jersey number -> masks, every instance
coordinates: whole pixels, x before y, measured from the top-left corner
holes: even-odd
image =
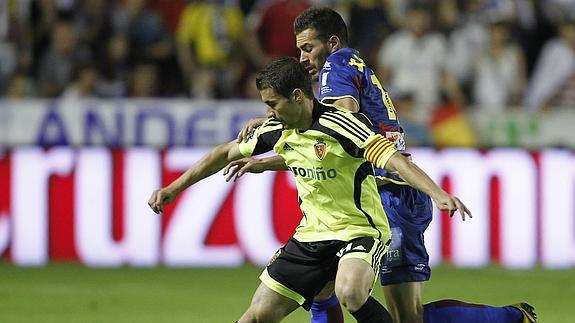
[[[375,74],[371,74],[371,81],[380,91],[382,95],[382,100],[387,110],[389,120],[397,120],[396,111],[389,95],[383,88],[381,84],[377,78]],[[360,72],[364,71],[365,64],[363,60],[358,56],[354,54],[348,63],[351,66],[355,66]],[[322,85],[327,79],[327,75],[325,75],[325,79],[326,80],[322,79]]]
[[[392,101],[387,92],[382,86],[375,74],[371,74],[371,81],[381,92],[382,96],[382,100],[387,110],[389,120],[397,120],[396,110],[395,109]]]

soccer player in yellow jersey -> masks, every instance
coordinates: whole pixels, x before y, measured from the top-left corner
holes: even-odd
[[[276,254],[260,276],[261,282],[253,297],[251,305],[238,322],[278,322],[301,305],[308,311],[314,298],[328,282],[335,280],[335,292],[341,302],[358,322],[392,322],[391,316],[381,304],[369,295],[376,281],[382,257],[390,240],[390,228],[378,194],[373,165],[396,172],[412,186],[430,195],[441,209],[448,210],[452,214],[458,210],[463,216],[470,212],[457,197],[449,195],[431,180],[423,171],[397,151],[393,143],[380,134],[374,132],[368,119],[362,114],[343,111],[323,105],[314,99],[310,77],[306,69],[294,58],[285,58],[273,62],[257,75],[256,84],[262,99],[270,109],[270,116],[246,142],[233,141],[216,147],[167,187],[154,191],[148,203],[157,214],[182,191],[197,182],[219,171],[231,161],[273,150],[281,156],[295,177],[303,217],[294,235]]]

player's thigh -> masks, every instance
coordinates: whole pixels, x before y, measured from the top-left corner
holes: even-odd
[[[406,282],[404,283],[382,286],[387,305],[391,312],[410,312],[422,307],[423,282]]]
[[[250,306],[239,321],[240,322],[263,321],[278,322],[295,310],[300,306],[297,302],[276,292],[268,287],[263,283],[261,282],[253,296]]]
[[[359,288],[364,291],[370,291],[374,286],[380,267],[383,254],[386,252],[386,245],[378,239],[368,237],[364,237],[353,240],[345,247],[340,251],[341,257],[338,266],[336,277],[335,286],[336,294],[341,293],[344,288]]]
[[[260,276],[260,280],[269,288],[284,296],[292,299],[300,304],[304,309],[309,310],[315,297],[326,285],[330,281],[334,280],[336,275],[339,258],[337,254],[347,243],[343,241],[329,241],[307,242],[302,243],[292,238],[276,254],[276,255]]]
[[[364,260],[357,258],[349,258],[347,259],[342,259],[339,264],[335,282],[335,287],[336,293],[349,288],[365,290],[368,291],[373,287],[375,277],[375,273],[372,267]]]
[[[329,281],[324,287],[316,296],[313,301],[321,301],[329,299],[334,293],[335,291],[335,281]]]

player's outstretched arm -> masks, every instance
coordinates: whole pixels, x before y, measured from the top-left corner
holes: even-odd
[[[472,217],[471,213],[467,207],[455,196],[449,194],[442,189],[422,170],[414,163],[396,151],[389,159],[385,165],[386,170],[397,172],[403,180],[404,180],[411,186],[427,194],[432,198],[439,209],[449,212],[452,217],[456,210],[460,212],[461,217],[465,222],[466,216]]]
[[[180,192],[203,179],[212,175],[226,166],[229,162],[243,157],[240,152],[239,145],[236,141],[234,141],[217,146],[193,165],[184,173],[166,187],[154,191],[149,199],[148,204],[156,214],[163,212],[164,205],[171,203]]]
[[[247,157],[230,162],[224,169],[223,173],[226,177],[226,181],[230,181],[233,177],[234,182],[238,180],[243,174],[248,173],[260,173],[269,170],[287,170],[289,169],[285,163],[285,160],[281,156],[277,155],[275,156],[267,157],[260,159],[253,157]]]

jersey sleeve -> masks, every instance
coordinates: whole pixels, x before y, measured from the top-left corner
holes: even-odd
[[[332,130],[338,136],[345,138],[347,142],[356,147],[354,157],[361,157],[366,159],[377,167],[383,168],[391,156],[397,151],[394,144],[388,139],[374,131],[368,118],[364,115],[360,113],[352,113],[344,111],[331,111],[323,114],[320,120],[320,124]],[[350,148],[348,151],[352,151]]]
[[[357,70],[352,64],[353,57],[339,56],[334,57],[330,56],[322,69],[319,80],[320,82],[319,101],[325,104],[329,104],[336,100],[346,97],[354,99],[359,104],[360,99],[359,86],[359,76]]]
[[[272,150],[281,136],[283,129],[283,125],[278,121],[274,119],[268,119],[250,135],[248,136],[248,140],[240,142],[239,149],[241,154],[246,157],[258,155]]]

